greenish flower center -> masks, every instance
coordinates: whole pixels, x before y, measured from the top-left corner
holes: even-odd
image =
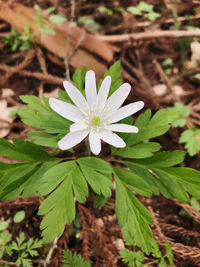
[[[95,115],[92,119],[92,124],[95,125],[95,126],[100,124],[100,117],[96,116]]]

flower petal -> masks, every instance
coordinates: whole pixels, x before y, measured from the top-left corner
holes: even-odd
[[[100,137],[98,133],[90,132],[89,136],[89,140],[90,148],[93,154],[98,155],[100,153],[101,149],[101,142]]]
[[[88,110],[88,105],[86,100],[80,91],[73,85],[69,82],[68,81],[64,81],[63,84],[65,89],[72,100],[77,107],[84,113]]]
[[[73,105],[68,103],[54,98],[50,98],[49,100],[49,104],[52,109],[57,113],[63,117],[71,121],[75,122],[79,121],[83,119],[83,115],[77,107]]]
[[[113,113],[109,119],[109,123],[113,123],[121,120],[124,118],[129,116],[135,113],[141,109],[143,108],[144,104],[144,102],[142,101],[138,101],[134,103],[132,103],[122,107]]]
[[[87,125],[85,123],[78,121],[80,122],[77,122],[73,123],[70,127],[70,132],[73,132],[82,130],[87,128]]]
[[[110,109],[110,113],[112,113],[120,107],[123,103],[127,97],[130,92],[131,88],[130,84],[126,83],[124,83],[109,97],[106,103]]]
[[[111,83],[111,78],[110,76],[106,76],[101,85],[98,93],[98,104],[99,108],[104,108],[108,95]]]
[[[79,130],[81,131],[71,132],[70,132],[59,141],[58,144],[59,148],[63,150],[66,150],[71,148],[79,143],[88,135],[89,131],[87,130]]]
[[[138,132],[138,128],[132,125],[124,124],[109,124],[111,125],[107,125],[106,128],[108,130],[120,132],[131,133],[136,133]]]
[[[121,138],[116,134],[108,130],[101,130],[99,133],[101,139],[107,143],[113,146],[120,148],[125,147],[126,145],[122,138]]]
[[[94,71],[91,70],[87,72],[85,78],[85,90],[87,101],[90,106],[94,105],[94,103],[95,103],[97,99],[97,95],[96,82],[95,75]]]

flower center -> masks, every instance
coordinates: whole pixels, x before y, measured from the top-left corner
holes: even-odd
[[[96,116],[95,115],[92,119],[92,123],[95,127],[96,126],[100,124],[100,117]]]

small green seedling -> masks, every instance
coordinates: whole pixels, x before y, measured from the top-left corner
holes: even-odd
[[[145,2],[141,1],[137,6],[131,6],[127,8],[127,11],[139,16],[145,15],[143,16],[147,17],[149,20],[153,21],[159,17],[160,17],[160,14],[154,11],[154,6]]]

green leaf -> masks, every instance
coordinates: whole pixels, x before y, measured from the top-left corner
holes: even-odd
[[[153,11],[153,5],[149,4],[145,2],[141,1],[137,6],[138,9],[142,11],[144,11],[150,13]]]
[[[116,188],[116,215],[120,225],[123,229],[123,234],[127,237],[125,240],[128,245],[136,245],[142,248],[143,251],[148,254],[151,252],[152,244],[153,239],[151,230],[148,224],[152,224],[152,217],[148,211],[140,202],[134,195],[127,186],[115,173],[114,178],[115,176]]]
[[[15,198],[21,193],[23,189],[23,185],[36,170],[36,164],[34,163],[28,163],[30,164],[25,164],[14,169],[12,169],[7,172],[1,177],[0,182],[0,198],[5,200],[11,200]]]
[[[38,166],[36,170],[28,179],[23,185],[23,188],[22,197],[25,198],[31,197],[33,195],[38,191],[41,186],[43,180],[42,179],[43,175],[51,168],[56,165],[58,161],[53,161],[55,162],[47,162],[43,164],[40,166]]]
[[[93,201],[93,204],[94,208],[101,207],[103,207],[105,204],[107,200],[106,196],[105,198],[102,194],[100,195],[96,195]]]
[[[161,16],[159,13],[155,12],[150,12],[152,13],[148,13],[143,16],[147,17],[149,20],[153,21],[157,19],[157,18]]]
[[[68,20],[61,14],[54,14],[52,15],[51,15],[49,19],[51,23],[58,24],[60,24],[65,22]]]
[[[13,219],[14,223],[18,223],[24,220],[25,216],[25,211],[24,210],[20,210],[22,211],[18,211],[14,216]]]
[[[6,229],[9,225],[10,224],[6,221],[1,221],[0,224],[0,231],[2,231]],[[0,242],[0,246],[1,244],[3,242]]]
[[[132,13],[136,15],[142,16],[142,12],[139,8],[134,6],[131,6],[127,8],[127,11]]]
[[[91,267],[91,262],[89,260],[85,261],[84,261],[83,257],[79,254],[75,253],[77,252],[72,253],[71,251],[67,250],[63,250],[63,259],[62,263],[64,263],[63,267]]]
[[[151,157],[144,159],[142,159],[134,160],[134,163],[145,165],[149,167],[168,167],[176,165],[180,163],[184,160],[185,154],[185,152],[177,150],[173,150],[175,151],[167,151],[157,152]]]
[[[139,142],[148,140],[158,136],[162,135],[168,131],[170,127],[169,123],[171,123],[177,115],[174,111],[175,110],[166,109],[162,109],[157,112],[156,112],[152,118],[151,117],[151,111],[147,110],[142,114],[138,117],[135,123],[135,126],[139,128],[139,132],[138,133],[133,135],[129,135],[126,140],[126,144],[129,145],[133,145],[138,143]]]
[[[62,181],[70,175],[75,165],[75,162],[73,161],[65,161],[67,162],[60,163],[54,166],[45,172],[41,180],[41,184],[38,190],[39,194],[42,195],[46,195],[56,188]]]
[[[152,153],[160,150],[161,147],[159,143],[153,142],[147,142],[149,143],[144,143],[133,146],[128,146],[119,150],[116,154],[117,155],[118,155],[129,158],[133,158],[137,159],[150,157],[154,154]]]
[[[13,144],[8,141],[5,139],[1,138],[0,141],[0,155],[10,158],[25,161],[37,161],[37,162],[41,161],[45,161],[54,160],[54,158],[52,157],[44,150],[39,146],[33,143],[19,139],[15,138],[13,140]]]
[[[81,203],[85,203],[87,196],[88,198],[89,193],[88,186],[86,181],[82,173],[77,165],[75,165],[74,169],[73,167],[72,177],[73,189],[75,196],[76,200]]]
[[[164,68],[173,66],[174,62],[173,64],[173,59],[171,58],[166,58],[162,63],[162,67]]]
[[[88,71],[86,67],[81,68],[83,69],[76,69],[72,77],[72,79],[74,83],[77,88],[78,89],[82,92],[84,89],[85,80],[85,76],[87,72]]]
[[[190,129],[186,130],[181,134],[179,142],[182,143],[186,143],[185,146],[185,147],[188,151],[189,155],[192,156],[196,155],[200,150],[200,130],[196,128],[192,128],[194,129]]]
[[[121,72],[121,65],[120,60],[119,60],[115,62],[104,75],[104,79],[106,76],[110,76],[111,78],[111,84],[109,92],[109,96],[121,86],[122,82],[121,78],[120,80]],[[98,82],[98,88],[100,88],[100,86],[103,80],[100,80],[99,84]]]
[[[173,259],[174,261],[174,257],[172,249],[170,243],[169,244],[166,240],[165,242],[166,254],[167,259],[168,258],[170,265],[171,266],[175,265],[174,264]]]
[[[57,236],[59,238],[62,234],[64,230],[65,224],[71,224],[75,217],[75,206],[73,194],[72,189],[72,177],[70,176],[62,182],[51,194],[51,195],[46,198],[40,207],[38,214],[43,215],[47,213],[42,221],[40,226],[41,230],[43,230],[42,234],[44,243],[52,242]]]
[[[100,159],[90,157],[87,157],[78,159],[79,166],[85,178],[90,185],[94,191],[94,192],[98,194],[102,194],[106,197],[110,197],[111,195],[111,188],[113,187],[111,173],[112,169],[110,168],[109,164]],[[105,169],[102,169],[103,166],[105,166]],[[96,163],[97,165],[94,164]]]
[[[43,132],[37,131],[30,131],[28,134],[28,138],[32,139],[34,142],[34,143],[38,145],[45,146],[49,147],[58,148],[58,140],[56,136]]]
[[[142,179],[147,183],[148,183],[151,190],[154,195],[159,195],[160,193],[157,183],[154,176],[150,173],[148,169],[142,166],[140,166],[136,164],[133,162],[125,162],[124,160],[123,164],[125,164],[131,171]]]
[[[131,186],[134,191],[139,194],[145,196],[151,196],[152,192],[150,186],[149,188],[149,184],[144,181],[141,177],[131,172],[118,168],[114,168],[114,170],[117,175],[122,182],[123,180],[123,183],[128,185]]]

